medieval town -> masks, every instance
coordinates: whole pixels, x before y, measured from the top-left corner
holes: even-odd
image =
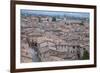
[[[26,15],[21,15],[21,61],[22,63],[39,62],[44,62],[59,61],[76,60],[85,60],[89,59],[89,18],[80,18],[72,16],[65,16],[65,15],[61,17],[57,16],[41,15],[30,15],[24,16]]]

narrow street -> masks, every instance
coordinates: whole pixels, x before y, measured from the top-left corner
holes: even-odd
[[[32,56],[32,62],[40,62],[40,60],[38,56],[38,53],[33,49],[35,48],[30,48],[30,50],[29,50]]]

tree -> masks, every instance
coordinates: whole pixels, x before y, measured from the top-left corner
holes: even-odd
[[[80,24],[80,25],[84,25],[83,20]]]
[[[85,60],[85,59],[89,59],[89,54],[87,50],[84,50],[83,56],[82,59]]]
[[[52,21],[56,21],[56,17],[52,17]]]

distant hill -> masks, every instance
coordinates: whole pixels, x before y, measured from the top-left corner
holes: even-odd
[[[22,9],[21,11],[21,15],[26,16],[48,16],[60,18],[64,18],[65,17],[73,19],[73,18],[76,19],[89,19],[89,15],[90,17],[89,13],[77,12],[70,12],[56,11],[52,11],[38,10],[28,10]]]

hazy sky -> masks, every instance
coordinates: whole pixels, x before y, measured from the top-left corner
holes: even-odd
[[[39,15],[44,15],[57,16],[65,16],[63,15],[68,16],[82,17],[88,17],[88,19],[90,14],[86,12],[75,12],[61,11],[53,11],[39,10],[31,10],[21,9],[21,14],[26,14]]]

